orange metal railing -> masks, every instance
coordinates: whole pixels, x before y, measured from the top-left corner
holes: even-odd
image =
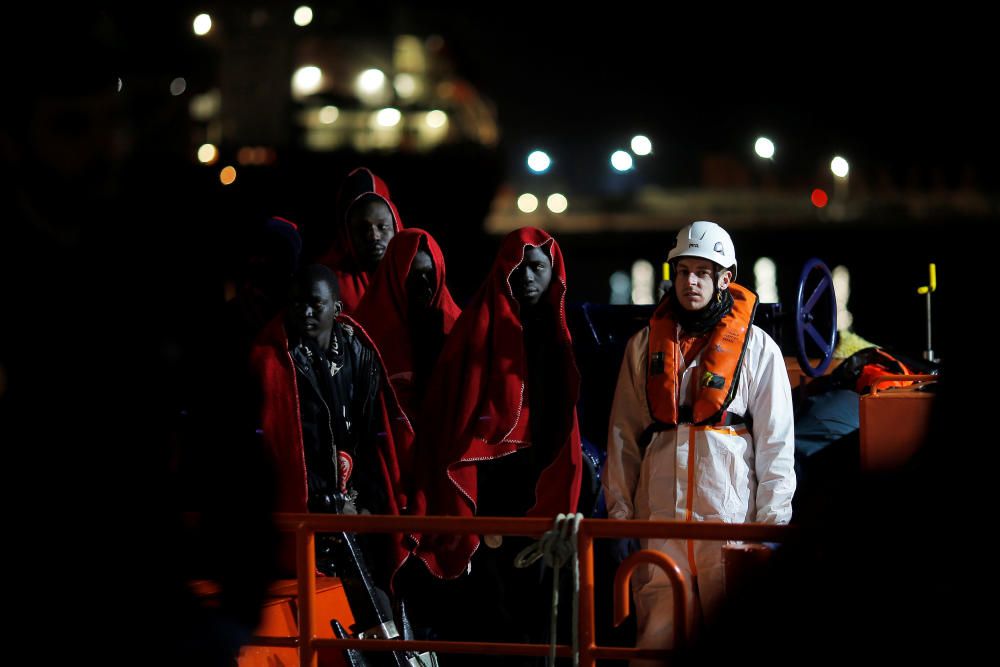
[[[682,648],[686,638],[687,619],[686,606],[688,583],[680,569],[671,558],[662,552],[650,550],[641,550],[632,554],[618,566],[614,583],[614,623],[616,627],[622,624],[629,614],[629,584],[632,572],[636,566],[645,563],[658,566],[667,574],[672,583],[674,630],[674,648]]]
[[[433,641],[423,640],[329,639],[316,637],[313,630],[316,587],[315,532],[396,533],[444,533],[513,535],[539,537],[552,527],[552,520],[543,518],[459,517],[409,517],[365,515],[277,514],[276,521],[279,530],[296,532],[298,575],[298,637],[253,637],[249,645],[298,648],[301,667],[317,667],[317,649],[359,649],[375,651],[432,651],[442,653],[544,656],[549,655],[549,644]],[[583,667],[595,667],[597,659],[665,658],[670,651],[619,647],[604,647],[595,645],[594,564],[593,542],[594,538],[654,538],[782,542],[788,538],[791,527],[754,524],[729,524],[710,522],[642,521],[598,519],[585,519],[579,523],[578,548],[580,574],[578,635],[580,663]],[[674,562],[664,554],[654,551],[639,551],[624,561],[615,577],[615,624],[620,624],[628,614],[628,585],[632,570],[640,563],[652,563],[664,568],[673,583],[677,647],[683,643],[686,625],[687,582]],[[557,645],[556,656],[571,657],[573,649],[568,645]]]

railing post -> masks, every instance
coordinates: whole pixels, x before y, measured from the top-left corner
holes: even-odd
[[[629,585],[633,570],[639,565],[644,563],[660,567],[671,581],[673,604],[674,631],[675,635],[674,644],[675,649],[683,647],[686,641],[687,621],[687,601],[689,597],[687,590],[688,584],[683,574],[674,561],[663,552],[647,549],[642,549],[633,553],[620,564],[616,572],[614,584],[614,626],[619,626],[630,613],[629,592]]]
[[[592,653],[596,645],[595,636],[594,563],[593,544],[593,539],[587,527],[588,524],[586,520],[581,523],[581,528],[578,533],[578,547],[580,575],[579,606],[578,635],[581,667],[595,667],[596,663]]]
[[[298,591],[299,661],[300,667],[318,667],[318,657],[313,646],[314,628],[314,603],[316,591],[315,534],[313,529],[304,523],[299,523],[296,529],[296,544]]]

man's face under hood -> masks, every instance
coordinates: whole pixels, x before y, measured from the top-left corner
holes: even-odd
[[[545,249],[533,246],[529,246],[524,252],[523,259],[511,275],[510,282],[514,297],[518,300],[522,307],[528,307],[537,305],[550,286],[552,279],[552,263]]]
[[[406,287],[408,295],[410,308],[419,312],[428,308],[433,300],[436,287],[436,281],[435,268],[431,256],[426,250],[419,249],[412,262],[406,282]]]
[[[391,210],[383,200],[373,198],[359,201],[350,208],[347,215],[347,222],[356,257],[366,270],[372,271],[382,259],[388,244],[395,234],[395,225]]]

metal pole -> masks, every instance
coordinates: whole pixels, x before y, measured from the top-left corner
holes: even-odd
[[[593,654],[596,643],[594,597],[594,564],[593,537],[585,528],[578,533],[579,570],[580,578],[578,628],[578,643],[581,667],[595,667],[596,663]]]
[[[926,312],[927,334],[927,348],[924,352],[924,358],[929,361],[936,362],[937,360],[934,355],[932,345],[932,326],[931,295],[936,289],[936,265],[933,263],[929,263],[929,285],[918,288],[918,294],[922,294],[926,295]]]
[[[312,643],[314,638],[314,606],[316,594],[315,533],[311,527],[302,522],[296,528],[297,554],[298,598],[299,661],[300,667],[318,667],[318,656]]]
[[[927,348],[925,352],[925,359],[929,361],[935,361],[932,345],[932,317],[931,294],[929,290],[926,295],[926,309],[927,331]]]

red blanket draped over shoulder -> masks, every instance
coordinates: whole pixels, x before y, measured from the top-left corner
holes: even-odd
[[[258,337],[251,353],[251,364],[261,383],[261,423],[264,441],[274,460],[278,485],[277,511],[295,513],[308,512],[308,487],[299,403],[298,381],[290,354],[282,313],[269,323]],[[414,435],[412,428],[399,406],[383,371],[382,384],[377,415],[380,419],[376,443],[379,474],[385,486],[388,505],[386,514],[399,514],[409,501],[404,490],[400,461],[410,461]],[[294,540],[283,540],[281,555],[282,568],[294,570]],[[337,320],[353,327],[356,335],[368,346],[374,347],[370,337],[357,322],[342,314]],[[394,567],[400,565],[409,553],[401,548],[402,536],[392,541],[398,550],[391,555]]]
[[[379,350],[388,376],[395,389],[401,405],[411,420],[419,404],[411,392],[414,363],[410,334],[411,322],[406,282],[415,257],[422,244],[429,251],[435,270],[435,289],[428,309],[440,313],[440,318],[426,318],[430,322],[439,323],[443,329],[437,333],[447,337],[461,311],[455,303],[445,282],[445,262],[440,248],[429,232],[416,228],[400,231],[389,243],[384,256],[354,316],[367,331]]]
[[[544,250],[552,261],[552,281],[545,297],[558,315],[552,319],[554,331],[549,332],[552,354],[558,355],[559,382],[565,389],[549,399],[553,409],[560,411],[558,442],[562,443],[550,464],[543,470],[535,484],[535,502],[527,515],[547,517],[576,510],[581,482],[581,447],[575,407],[579,393],[580,377],[573,356],[571,339],[565,317],[566,272],[561,251],[553,238],[539,229],[522,228],[506,236],[488,277],[453,327],[430,381],[415,452],[419,483],[410,508],[414,514],[472,516],[477,512],[477,462],[494,459],[530,445],[529,407],[524,399],[527,381],[526,355],[519,305],[513,294],[510,279],[530,245]],[[454,578],[465,570],[481,539],[475,534],[453,539],[449,536],[413,535],[416,554],[437,577]]]

